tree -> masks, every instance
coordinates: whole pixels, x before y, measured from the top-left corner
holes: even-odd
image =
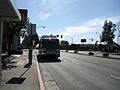
[[[33,47],[37,47],[36,46],[39,42],[39,37],[37,33],[34,35],[32,35],[32,41],[36,41],[35,42],[33,46]]]
[[[61,43],[62,48],[64,49],[68,49],[69,42],[67,41],[62,40]]]
[[[120,21],[119,21],[116,26],[118,34],[117,32],[117,40],[120,36]]]
[[[113,43],[113,40],[115,37],[114,31],[116,31],[115,26],[117,26],[110,21],[108,23],[106,19],[104,23],[101,39],[101,42],[105,42],[106,43],[108,47],[107,46],[108,50],[111,50],[111,43]]]
[[[118,21],[116,25],[117,31],[118,29],[118,33],[120,36],[120,21]]]
[[[11,48],[13,40],[14,35],[18,36],[20,38],[21,35],[23,38],[26,32],[27,25],[29,22],[28,18],[26,17],[22,14],[21,13],[22,18],[21,16],[21,21],[5,21],[4,24],[4,30],[3,35],[4,33],[3,38],[3,43],[4,41],[4,40],[9,42],[7,42],[8,44],[8,56],[11,56]]]
[[[22,45],[24,49],[28,49],[30,44],[30,36],[28,35],[26,35],[23,40],[22,43]]]
[[[29,48],[29,47],[31,43],[31,41],[36,41],[33,43],[35,44],[31,46],[35,47],[39,42],[39,37],[37,33],[36,34],[31,36],[32,35],[26,35],[22,42],[23,47],[25,48]]]

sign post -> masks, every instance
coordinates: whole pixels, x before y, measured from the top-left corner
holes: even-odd
[[[31,22],[28,26],[28,33],[30,36],[30,40],[29,53],[29,58],[28,56],[29,60],[29,63],[31,66],[32,62],[32,53],[33,43],[32,39],[33,41],[32,37],[33,39],[32,34],[33,36],[36,32],[36,24],[31,24]]]
[[[31,66],[32,62],[32,24],[29,24],[29,28],[30,34],[29,33],[30,37],[30,41],[29,52],[29,63]]]

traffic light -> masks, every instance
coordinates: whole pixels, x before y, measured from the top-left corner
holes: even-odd
[[[61,35],[61,38],[63,38],[63,35]]]

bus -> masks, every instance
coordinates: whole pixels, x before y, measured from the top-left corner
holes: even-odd
[[[49,35],[44,35],[40,38],[39,45],[39,50],[38,51],[40,56],[44,57],[42,56],[44,56],[48,57],[46,56],[51,56],[56,58],[60,57],[60,46],[59,39],[57,39],[57,36],[51,36],[53,35],[47,36]]]

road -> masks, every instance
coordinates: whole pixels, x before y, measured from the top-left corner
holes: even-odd
[[[58,59],[44,59],[38,58],[39,63],[40,67],[43,77],[46,88],[48,88],[52,87],[56,85],[57,86],[55,90],[120,90],[120,60],[116,59],[111,59],[99,57],[90,56],[86,55],[82,55],[65,52],[61,52],[61,57]],[[54,84],[50,85],[51,83],[55,83]],[[50,90],[49,88],[48,90]]]

